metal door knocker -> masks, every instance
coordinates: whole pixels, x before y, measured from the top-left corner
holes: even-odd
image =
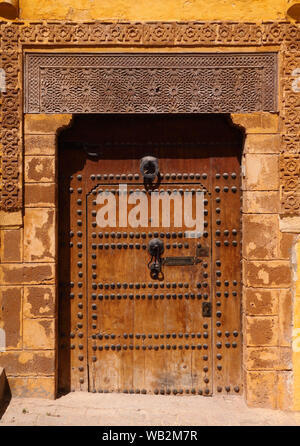
[[[144,179],[149,182],[153,182],[154,180],[159,174],[158,159],[154,157],[150,156],[146,156],[141,159],[140,165],[140,169],[141,173],[142,174]]]
[[[148,252],[149,252],[151,256],[151,260],[148,264],[148,266],[150,270],[150,274],[153,279],[158,279],[161,272],[161,266],[162,262],[161,255],[163,254],[164,250],[164,245],[163,241],[157,238],[153,238],[149,243],[148,246]]]

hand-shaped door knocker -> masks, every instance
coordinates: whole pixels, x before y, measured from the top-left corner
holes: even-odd
[[[150,274],[153,279],[159,279],[159,275],[161,272],[161,266],[162,262],[161,255],[163,254],[164,250],[164,245],[163,241],[157,238],[151,239],[148,245],[148,252],[149,252],[151,256],[151,260],[148,264],[148,266],[150,270]]]

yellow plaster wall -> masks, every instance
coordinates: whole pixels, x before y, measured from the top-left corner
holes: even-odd
[[[189,20],[208,21],[219,20],[252,21],[259,22],[263,20],[278,20],[285,19],[287,7],[289,0],[166,0],[65,0],[61,1],[55,0],[19,0],[20,11],[19,18],[24,20],[49,19],[83,21],[97,19],[105,20],[156,21],[174,21]]]
[[[297,267],[296,274],[297,276],[294,299],[294,309],[293,332],[293,361],[294,383],[294,410],[300,410],[300,279],[300,239],[296,245]]]

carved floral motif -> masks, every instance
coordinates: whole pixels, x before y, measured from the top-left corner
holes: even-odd
[[[157,113],[190,113],[195,109],[201,113],[209,113],[220,112],[225,113],[261,111],[277,111],[276,97],[277,85],[277,57],[276,53],[244,54],[140,54],[98,54],[30,53],[25,55],[25,113],[55,113],[61,110],[71,113],[105,113],[109,110],[115,113],[147,113],[154,108]],[[290,129],[291,132],[298,129]]]

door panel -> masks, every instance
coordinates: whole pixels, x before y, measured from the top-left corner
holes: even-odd
[[[208,323],[202,316],[201,305],[202,299],[210,300],[210,287],[209,258],[205,259],[205,269],[203,265],[203,258],[197,257],[197,265],[162,265],[162,272],[157,280],[152,279],[148,265],[151,257],[148,251],[148,243],[155,237],[163,241],[165,251],[163,257],[180,262],[189,257],[196,258],[197,249],[204,246],[210,253],[210,240],[207,235],[204,242],[185,237],[186,227],[161,227],[121,228],[117,226],[112,228],[97,228],[96,214],[101,208],[94,199],[104,190],[112,194],[117,206],[117,217],[119,214],[117,188],[113,186],[97,185],[87,197],[87,218],[88,298],[88,351],[89,363],[93,365],[90,370],[90,384],[95,383],[94,391],[119,391],[176,392],[178,387],[183,387],[184,391],[211,392],[198,377],[198,369],[193,368],[193,352],[197,350],[197,364],[202,371],[204,364],[211,371],[211,356],[201,361],[202,350],[206,349],[205,358],[211,350],[210,319]],[[163,191],[167,194],[178,193],[178,198],[191,189],[181,184],[166,184],[162,181],[156,190]],[[108,361],[108,372],[101,378],[97,364]],[[139,191],[140,195],[144,193],[144,184],[128,187],[128,198],[132,191]],[[203,186],[195,183],[194,202],[197,192],[203,191]],[[149,217],[151,211],[150,201],[151,191],[147,192]],[[141,365],[139,373],[132,373],[136,363]],[[134,206],[127,205],[129,214]],[[173,362],[169,367],[168,355]],[[193,387],[194,383],[198,384],[197,389]],[[203,331],[203,325],[208,327]],[[176,360],[176,367],[172,364]],[[201,287],[205,290],[204,296]]]
[[[164,394],[197,394],[210,395],[215,392],[242,392],[241,371],[240,292],[241,277],[240,256],[240,153],[243,138],[236,129],[229,129],[225,117],[208,118],[192,117],[139,117],[134,124],[134,117],[92,117],[75,118],[74,127],[61,134],[59,145],[60,153],[60,260],[59,264],[60,286],[59,319],[60,340],[59,363],[59,386],[61,390],[88,390],[94,392],[126,392]],[[151,217],[150,197],[153,192],[184,195],[187,191],[193,193],[193,214],[197,192],[204,192],[204,232],[197,238],[185,237],[186,225],[175,227],[171,211],[171,225],[164,227],[161,215],[158,226],[145,225],[140,227],[118,226],[120,185],[127,185],[128,198],[131,192],[138,191],[148,197],[148,217]],[[117,223],[115,227],[99,227],[97,216],[101,206],[97,202],[97,196],[106,190],[115,197]],[[151,277],[149,266],[151,256],[148,251],[149,241],[159,238],[164,244],[161,272],[158,278]],[[160,176],[150,185],[144,182],[140,169],[140,158],[150,154],[158,159]],[[127,215],[135,205],[128,204]]]
[[[224,159],[212,160],[213,167],[212,171],[214,200],[212,202],[212,236],[214,241],[212,245],[213,271],[214,318],[215,316],[214,332],[215,366],[214,387],[217,392],[222,391],[240,393],[242,388],[241,365],[241,348],[242,344],[240,326],[241,305],[240,301],[241,289],[241,224],[239,210],[241,206],[239,167],[237,160],[231,160],[230,166]]]

